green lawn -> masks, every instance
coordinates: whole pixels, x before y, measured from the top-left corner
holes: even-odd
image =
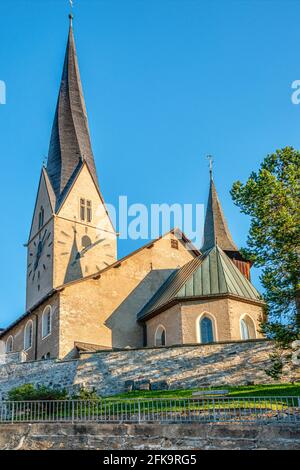
[[[250,386],[228,386],[214,387],[214,390],[219,389],[229,390],[228,396],[231,400],[223,400],[216,396],[214,400],[189,400],[193,392],[201,389],[189,389],[161,391],[139,391],[121,394],[94,400],[78,400],[73,402],[69,400],[64,400],[53,402],[36,403],[32,402],[27,404],[23,402],[14,405],[14,421],[33,421],[38,420],[49,421],[82,420],[86,419],[104,421],[113,421],[142,418],[146,420],[175,419],[182,419],[201,420],[206,422],[230,420],[278,419],[299,420],[299,409],[300,383],[290,384],[256,385]],[[7,409],[4,403],[4,411],[11,420],[12,408]],[[282,397],[296,397],[288,400]],[[254,397],[261,397],[264,399],[258,400]]]
[[[293,384],[280,384],[264,385],[242,386],[227,386],[225,385],[217,387],[213,387],[214,390],[218,389],[229,390],[228,397],[243,397],[286,396],[300,396],[300,382]],[[124,393],[108,397],[109,401],[121,399],[152,398],[170,398],[179,399],[192,397],[192,393],[203,389],[196,388],[194,389],[185,389],[161,391],[135,391],[127,393]]]

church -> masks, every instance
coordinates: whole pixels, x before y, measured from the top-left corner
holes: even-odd
[[[0,333],[0,340],[4,342],[7,353],[22,352],[26,361],[75,358],[79,352],[128,348],[164,347],[187,344],[242,341],[261,338],[260,323],[264,314],[264,303],[250,280],[250,262],[242,257],[231,235],[217,194],[212,172],[205,219],[203,246],[198,250],[178,228],[172,230],[121,259],[117,255],[117,234],[107,211],[98,178],[92,149],[73,33],[72,16],[70,16],[70,27],[61,82],[51,135],[47,163],[42,167],[27,247],[27,285],[25,313]]]

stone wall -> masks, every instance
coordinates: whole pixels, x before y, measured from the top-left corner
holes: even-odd
[[[0,365],[9,364],[14,364],[20,362],[24,362],[26,358],[25,357],[24,353],[20,352],[22,353],[16,352],[18,353],[6,353],[0,354]]]
[[[124,392],[125,381],[131,380],[135,381],[150,380],[154,389],[159,381],[167,381],[171,389],[198,387],[208,383],[212,385],[230,384],[265,383],[273,383],[271,379],[265,374],[265,369],[270,366],[269,356],[273,349],[273,344],[265,340],[205,345],[194,345],[131,350],[105,351],[92,354],[82,354],[80,359],[67,361],[52,360],[21,363],[13,363],[0,365],[0,392],[3,396],[12,388],[25,383],[43,384],[49,386],[55,386],[78,390],[82,386],[89,388],[94,387],[103,396]],[[296,366],[285,366],[282,381],[300,380],[300,368]]]
[[[300,450],[300,426],[287,425],[274,425],[242,424],[231,423],[227,424],[205,424],[201,423],[177,424],[100,424],[94,423],[86,424],[68,424],[62,423],[56,424],[14,424],[0,425],[0,450],[129,450],[219,450],[223,449],[240,450],[249,450],[254,449],[265,450],[270,449],[279,450]]]

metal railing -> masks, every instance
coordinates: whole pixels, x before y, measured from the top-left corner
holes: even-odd
[[[135,423],[148,422],[199,422],[208,423],[225,422],[296,423],[300,424],[300,397],[218,397],[214,398],[207,397],[203,398],[171,399],[166,398],[156,399],[131,399],[115,400],[111,399],[91,400],[32,401],[0,401],[0,423],[8,423],[65,422],[96,422],[100,423],[131,422]]]

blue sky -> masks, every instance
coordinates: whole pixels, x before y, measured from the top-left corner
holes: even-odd
[[[253,0],[232,1],[172,0],[74,0],[74,29],[95,157],[102,191],[107,202],[116,204],[119,195],[128,195],[129,202],[154,203],[206,203],[208,188],[208,165],[204,155],[211,153],[215,157],[214,172],[218,192],[235,241],[241,246],[245,244],[249,221],[232,203],[229,192],[233,182],[238,179],[244,181],[267,154],[288,144],[300,149],[300,107],[291,103],[291,83],[300,77],[300,57],[298,53],[300,5],[299,1]],[[25,292],[26,250],[23,245],[27,240],[42,161],[47,154],[68,31],[68,0],[1,0],[0,57],[0,79],[5,81],[7,88],[7,105],[0,105],[0,155],[1,161],[0,188],[2,205],[0,282],[2,297],[0,315],[0,326],[5,326],[24,312]],[[145,242],[120,240],[119,257],[123,256]],[[258,286],[258,274],[254,272],[253,279]]]

